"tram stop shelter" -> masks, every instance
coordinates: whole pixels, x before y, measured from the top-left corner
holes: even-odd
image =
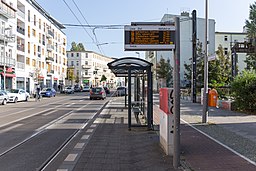
[[[149,130],[153,129],[153,122],[152,118],[153,114],[153,107],[152,74],[151,68],[153,64],[145,60],[139,58],[133,57],[124,57],[115,60],[107,64],[110,70],[114,73],[116,77],[125,77],[125,78],[128,82],[128,128],[130,131],[132,126],[136,127],[137,126],[146,126]],[[141,114],[145,115],[147,123],[147,125],[132,125],[131,122],[131,117],[132,113],[134,113],[136,118],[136,115]],[[131,91],[132,83],[132,78],[134,78],[133,87],[134,85],[134,101],[132,101],[132,95]],[[126,92],[125,94],[125,105],[126,103]]]

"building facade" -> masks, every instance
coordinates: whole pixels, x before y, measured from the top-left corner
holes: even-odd
[[[216,32],[215,35],[215,43],[216,51],[220,44],[223,47],[225,55],[230,55],[230,60],[231,58],[231,49],[235,42],[242,42],[246,41],[247,34],[244,32]],[[246,54],[244,53],[237,53],[237,62],[238,72],[240,72],[245,69],[247,68],[246,63],[244,62],[246,58]]]
[[[165,14],[161,20],[161,22],[174,22],[174,17],[179,17],[180,19],[180,63],[181,87],[185,87],[186,85],[190,80],[186,80],[184,77],[185,69],[184,64],[187,63],[192,62],[188,60],[193,57],[192,56],[192,24],[192,20],[188,12],[184,12],[180,15]],[[170,59],[170,62],[173,67],[173,51],[149,51],[145,53],[145,59],[153,63],[154,67],[156,67],[156,63],[158,63],[161,57],[165,59]],[[215,20],[209,18],[208,23],[208,55],[211,55],[215,53]],[[205,19],[203,18],[197,18],[197,42],[201,42],[203,46],[202,48],[205,49],[204,47],[205,37]],[[157,80],[157,74],[155,69],[154,68],[153,81],[153,90],[158,91],[158,89],[162,85],[159,85],[159,80]]]
[[[108,68],[107,64],[115,59],[111,58],[110,58],[92,51],[83,51],[79,52],[71,51],[67,51],[67,61],[68,71],[67,76],[66,85],[71,85],[78,84],[82,86],[92,86],[107,85],[110,87],[115,87],[117,81],[114,74]],[[103,75],[106,77],[106,81],[101,81],[101,79]]]
[[[15,86],[15,80],[14,82],[15,77],[16,69],[15,71],[16,59],[16,34],[15,36],[16,28],[16,22],[15,24],[16,17],[17,5],[16,1],[9,1],[5,0],[7,1],[0,1],[0,89],[11,88]]]
[[[64,26],[51,16],[37,3],[33,0],[12,0],[8,1],[1,1],[2,9],[9,8],[5,11],[1,11],[1,16],[0,20],[2,19],[0,32],[3,38],[1,45],[1,63],[6,69],[4,73],[2,66],[1,77],[1,88],[11,89],[12,88],[21,88],[31,93],[34,89],[36,84],[40,84],[41,87],[53,87],[57,89],[57,85],[63,83],[65,79],[67,69],[66,46],[67,39],[65,34],[62,30]],[[3,80],[5,80],[6,85],[4,87]],[[5,14],[7,10],[9,15]],[[2,78],[4,74],[6,78]]]

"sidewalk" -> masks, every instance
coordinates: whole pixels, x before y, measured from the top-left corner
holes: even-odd
[[[113,97],[91,126],[92,129],[88,129],[83,136],[84,142],[86,145],[77,160],[73,161],[74,162],[66,160],[57,171],[68,170],[80,171],[84,170],[93,171],[97,170],[108,171],[159,171],[178,171],[173,168],[172,157],[165,155],[163,150],[159,147],[159,136],[157,135],[157,131],[147,131],[147,128],[141,127],[132,127],[130,132],[128,129],[128,112],[124,105],[124,98],[120,97]],[[136,122],[136,118],[132,118],[132,124]]]
[[[76,145],[74,154],[69,155],[57,171],[68,171],[72,170],[77,171],[88,170],[93,171],[97,170],[107,171],[124,170],[131,171],[136,170],[141,171],[145,170],[154,171],[178,171],[173,168],[173,160],[171,156],[166,156],[161,148],[159,144],[159,138],[158,131],[147,131],[147,129],[142,127],[132,127],[132,131],[128,131],[127,118],[128,120],[128,112],[124,105],[124,98],[120,97],[114,97],[105,107],[88,129],[84,131],[81,141]],[[248,131],[245,134],[246,129],[251,129],[256,127],[254,123],[256,120],[253,116],[248,116],[243,114],[211,108],[210,113],[209,120],[212,124],[206,125],[200,124],[202,108],[200,104],[183,101],[181,101],[181,145],[181,160],[182,166],[180,170],[193,171],[256,171],[256,165],[254,161],[256,161],[256,148],[254,140],[256,140],[254,130]],[[233,148],[241,154],[247,154],[251,160],[246,160],[240,155],[232,151],[220,143],[219,141]],[[132,124],[137,122],[133,116]],[[210,139],[206,133],[213,137]],[[240,149],[236,148],[238,145]]]
[[[209,124],[201,124],[202,105],[181,100],[181,147],[182,157],[191,169],[198,171],[198,170],[209,171],[240,171],[244,170],[249,171],[256,171],[256,166],[255,160],[256,152],[256,140],[255,126],[256,117],[231,111],[213,108],[209,108]],[[185,122],[190,124],[185,124]]]

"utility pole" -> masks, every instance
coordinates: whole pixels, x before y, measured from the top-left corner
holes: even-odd
[[[207,37],[208,31],[208,0],[206,0],[205,3],[205,50],[204,67],[204,86],[203,103],[203,108],[202,123],[204,123],[208,122],[208,55],[207,51],[208,39],[207,41],[208,35]]]
[[[197,40],[197,23],[196,14],[196,10],[193,10],[192,13],[192,34],[193,50],[192,67],[192,99],[193,103],[196,103],[196,76],[197,58],[196,46]]]

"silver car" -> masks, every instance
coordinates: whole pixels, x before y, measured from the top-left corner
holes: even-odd
[[[102,99],[102,100],[106,99],[106,93],[103,87],[93,87],[92,89],[91,87],[90,94],[90,100],[95,99]]]
[[[2,105],[6,105],[9,100],[9,97],[6,91],[2,90],[0,90],[0,102]]]

